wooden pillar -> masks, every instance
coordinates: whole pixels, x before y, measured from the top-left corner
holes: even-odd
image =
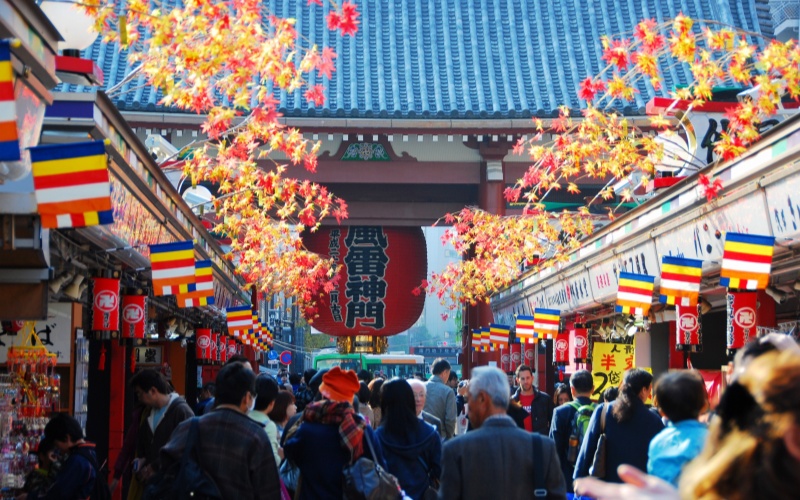
[[[481,144],[479,149],[483,158],[481,165],[481,181],[479,187],[479,204],[480,208],[492,214],[505,215],[505,199],[503,193],[505,189],[504,169],[503,160],[508,151],[508,146],[485,146]],[[462,339],[462,349],[464,353],[462,361],[462,372],[464,377],[468,377],[472,367],[485,364],[486,360],[495,358],[481,355],[476,355],[471,352],[471,335],[472,329],[488,326],[493,320],[493,316],[490,306],[484,302],[480,302],[475,306],[465,306],[467,319],[464,323],[468,328]]]
[[[109,475],[108,479],[110,483],[113,474],[114,465],[121,451],[123,444],[125,428],[126,371],[128,349],[115,340],[110,342],[110,349],[107,367],[110,371],[109,423],[108,467]],[[113,500],[121,500],[121,493],[122,487],[118,487],[113,496]]]

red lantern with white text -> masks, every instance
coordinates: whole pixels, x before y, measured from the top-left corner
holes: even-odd
[[[120,280],[113,278],[93,278],[92,325],[92,330],[106,332],[119,331],[119,314],[120,302],[119,298],[120,290]]]
[[[743,347],[751,338],[755,338],[757,333],[757,309],[757,292],[728,292],[726,299],[727,309],[727,348],[730,350],[735,350]]]
[[[122,338],[133,339],[144,339],[146,323],[146,296],[142,295],[122,295]]]
[[[326,334],[334,336],[348,336],[361,335],[386,336],[399,333],[411,327],[421,315],[424,306],[425,294],[412,295],[412,290],[418,287],[427,274],[427,256],[425,238],[420,227],[351,226],[347,227],[324,228],[303,236],[304,243],[309,250],[335,259],[341,265],[338,287],[319,300],[318,313],[319,317],[314,319],[314,327]]]
[[[701,317],[698,310],[698,306],[684,306],[676,305],[676,350],[680,351],[695,352],[702,352],[701,339]]]

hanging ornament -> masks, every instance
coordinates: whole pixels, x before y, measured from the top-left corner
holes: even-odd
[[[101,348],[98,366],[98,370],[101,371],[105,371],[106,365],[106,355],[107,351],[105,346],[104,344]]]

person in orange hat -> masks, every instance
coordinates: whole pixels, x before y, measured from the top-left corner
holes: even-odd
[[[342,370],[338,365],[323,375],[319,391],[324,399],[307,405],[297,427],[288,430],[289,435],[284,446],[285,458],[300,468],[300,484],[296,499],[342,498],[342,469],[365,454],[386,469],[386,464],[379,444],[371,428],[353,408],[353,399],[360,387],[356,373],[351,370]],[[365,434],[369,438],[377,456],[373,456],[368,445],[364,441]]]

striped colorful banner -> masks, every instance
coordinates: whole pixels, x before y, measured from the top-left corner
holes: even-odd
[[[478,327],[478,329],[472,329],[472,340],[471,345],[473,352],[479,351],[481,346],[481,331]]]
[[[249,305],[227,308],[226,311],[227,325],[229,334],[237,338],[243,343],[247,335],[247,333],[251,331],[253,326],[252,319],[252,311]]]
[[[546,339],[553,340],[559,331],[560,321],[560,310],[537,308],[534,311],[534,327],[535,337],[538,333],[538,339]]]
[[[35,195],[43,228],[73,228],[113,223],[110,184],[104,141],[92,141],[79,143],[47,145],[30,148]]]
[[[153,289],[156,296],[175,295],[189,292],[189,285],[195,283],[196,275],[193,240],[171,243],[150,245]]]
[[[659,300],[663,304],[687,307],[697,305],[698,301],[702,277],[702,260],[664,256],[662,259],[660,287],[659,291],[660,295]]]
[[[640,315],[647,315],[652,304],[652,296],[654,288],[654,276],[620,272],[619,279],[619,285],[615,310],[618,313]]]
[[[213,266],[211,260],[204,260],[195,262],[195,282],[187,285],[188,289],[187,293],[180,293],[176,295],[178,307],[199,307],[214,304],[213,275]]]
[[[490,341],[495,348],[499,348],[501,346],[507,346],[509,342],[510,327],[506,325],[500,324],[490,323],[489,330],[490,328]]]
[[[482,351],[485,352],[492,350],[491,345],[490,335],[490,331],[489,327],[481,327],[481,341]]]
[[[14,74],[11,59],[11,44],[9,40],[0,40],[0,161],[9,162],[20,161],[21,153],[18,138],[17,120],[14,90]]]
[[[534,329],[534,316],[518,315],[516,319],[516,337],[522,344],[527,343],[533,343],[536,337]]]
[[[752,290],[765,289],[769,283],[775,238],[771,236],[752,235],[728,232],[725,240],[722,265],[720,275],[720,285],[732,289]]]

